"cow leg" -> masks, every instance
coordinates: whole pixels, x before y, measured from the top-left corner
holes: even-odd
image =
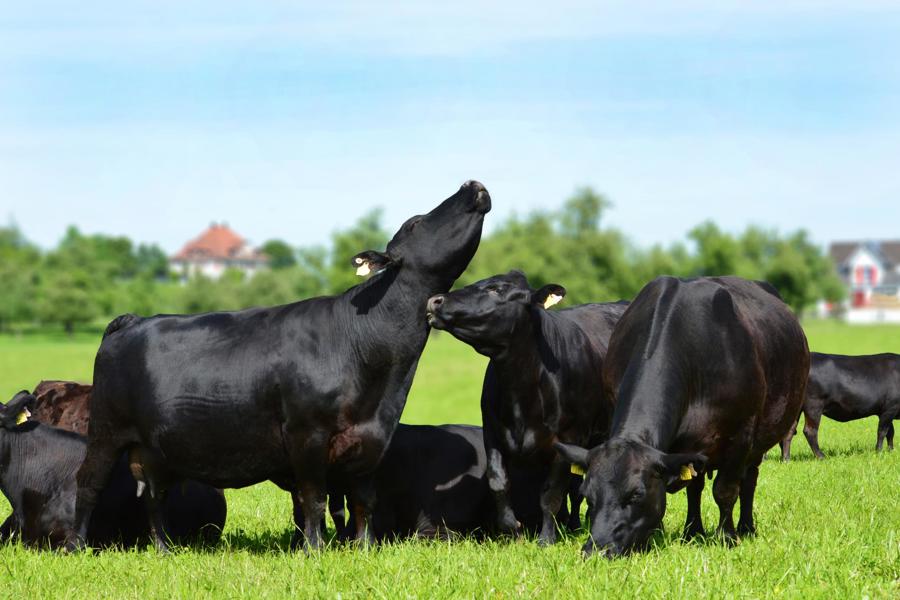
[[[883,448],[884,439],[888,436],[889,431],[892,431],[892,419],[890,415],[882,415],[879,420],[877,436],[876,451],[880,452]],[[893,450],[892,438],[891,434],[891,441],[889,441],[889,448]]]
[[[737,536],[733,520],[733,509],[738,497],[740,490],[740,480],[736,479],[720,470],[714,482],[713,489],[714,498],[718,506],[720,513],[719,523],[717,530],[717,534],[724,537],[727,542],[732,542]]]
[[[894,429],[893,420],[889,424],[886,438],[888,443],[889,450],[894,450]]]
[[[705,485],[705,481],[703,473],[691,480],[686,489],[687,497],[687,515],[683,535],[684,539],[690,539],[704,536],[705,532],[702,520],[701,507],[702,495]]]
[[[150,531],[151,537],[158,551],[165,554],[169,552],[169,541],[165,526],[164,509],[166,496],[168,492],[157,488],[155,484],[151,481],[149,493],[145,494],[146,507],[149,519]]]
[[[355,523],[356,529],[355,541],[365,546],[373,544],[375,540],[372,519],[376,501],[376,493],[373,475],[358,476],[353,483],[352,503],[353,502],[352,519]]]
[[[291,493],[294,529],[291,539],[290,546],[291,550],[296,550],[302,547],[303,537],[303,533],[305,529],[305,520],[301,495],[298,490]]]
[[[759,463],[748,467],[740,487],[740,510],[737,531],[738,535],[743,536],[754,535],[756,531],[753,515],[753,505],[758,476],[759,470]]]
[[[511,506],[509,497],[510,489],[509,479],[502,455],[497,448],[486,447],[488,460],[487,469],[488,484],[494,500],[498,532],[502,534],[512,534],[518,536],[521,532],[522,525],[516,518]],[[485,432],[485,440],[487,443],[487,432]]]
[[[782,460],[786,462],[790,460],[790,451],[792,439],[797,433],[797,427],[799,423],[799,415],[798,419],[790,429],[780,443],[782,454]]]
[[[577,531],[581,526],[581,506],[584,499],[580,491],[581,476],[570,474],[569,491],[568,493],[571,506],[568,518],[567,529],[571,532]]]
[[[85,458],[77,474],[77,487],[75,511],[75,516],[72,530],[67,531],[65,549],[69,551],[82,549],[86,544],[89,522],[100,493],[106,484],[114,466],[123,448],[127,442],[112,436],[100,435],[91,435],[88,440]]]
[[[556,515],[564,499],[568,488],[569,464],[564,461],[561,456],[557,455],[553,462],[540,499],[543,520],[542,527],[538,540],[539,545],[549,545],[555,543],[558,538]]]
[[[818,431],[820,422],[821,414],[817,412],[805,412],[804,434],[809,444],[812,451],[817,458],[824,460],[825,456],[819,448],[818,439]]]
[[[17,521],[15,513],[13,511],[7,518],[0,527],[0,542],[5,542],[12,539],[17,534]]]
[[[344,536],[344,532],[347,527],[347,520],[343,493],[339,493],[335,490],[331,490],[328,496],[328,511],[335,525],[336,538],[340,540]]]
[[[305,517],[304,530],[304,549],[307,553],[311,550],[318,550],[323,547],[324,541],[321,529],[321,522],[325,514],[327,495],[324,481],[307,481],[301,482],[297,494],[302,504],[302,513]]]

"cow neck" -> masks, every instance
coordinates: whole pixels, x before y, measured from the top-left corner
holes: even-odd
[[[540,381],[546,366],[542,358],[540,349],[546,338],[542,315],[532,313],[518,322],[512,330],[508,344],[501,352],[491,358],[498,381],[503,392],[501,396],[510,404],[529,405],[538,398]]]
[[[432,281],[402,267],[397,269],[391,268],[344,293],[345,306],[351,318],[346,322],[353,323],[352,337],[356,338],[359,350],[364,353],[371,340],[388,340],[392,342],[403,342],[410,355],[416,357],[421,353],[427,340],[428,328],[425,316],[425,306],[428,298],[434,294],[446,292],[450,286],[438,280]]]
[[[635,374],[627,373],[620,386],[613,417],[610,439],[622,438],[641,442],[661,451],[668,451],[677,434],[684,411],[685,391],[675,367],[663,357],[663,353],[658,353],[653,358],[640,363]]]
[[[29,474],[28,464],[30,459],[33,466],[35,457],[39,457],[46,454],[49,448],[62,443],[60,440],[70,439],[76,441],[82,439],[79,435],[68,431],[54,428],[41,424],[36,421],[31,421],[12,430],[0,430],[0,465],[6,465],[0,474],[0,486],[6,494],[10,482],[28,483],[34,477],[42,477],[46,475],[38,469],[32,469]],[[80,463],[83,457],[71,452],[63,452],[59,455],[75,463]]]

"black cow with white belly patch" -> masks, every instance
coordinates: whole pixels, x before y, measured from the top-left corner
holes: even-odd
[[[566,292],[560,285],[549,285],[537,290],[531,289],[523,272],[514,271],[486,279],[451,293],[434,296],[428,302],[428,316],[433,327],[445,330],[490,358],[484,380],[481,405],[488,465],[488,480],[494,497],[499,531],[516,533],[522,525],[510,506],[511,480],[508,472],[510,463],[548,469],[540,500],[542,523],[539,539],[540,543],[554,543],[557,538],[556,516],[563,502],[570,477],[568,464],[554,451],[553,442],[560,441],[581,444],[595,444],[605,438],[613,406],[602,390],[601,371],[609,337],[628,303],[587,304],[559,311],[547,311],[548,307],[562,299]]]
[[[410,537],[446,537],[451,534],[471,534],[479,537],[493,533],[496,521],[487,476],[487,464],[482,427],[467,425],[408,425],[400,423],[375,475],[377,500],[372,519],[375,537],[380,540]],[[526,529],[532,531],[539,527],[542,519],[538,498],[546,476],[546,470],[513,467],[510,474],[514,492],[511,503]],[[345,492],[332,486],[329,500],[339,539],[349,539],[355,531],[355,520],[351,512],[348,519],[342,511]],[[573,476],[568,489],[576,523],[581,500],[578,492],[580,477]],[[561,523],[571,523],[568,507],[563,505],[557,518]]]

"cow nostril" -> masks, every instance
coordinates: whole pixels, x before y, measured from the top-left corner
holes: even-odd
[[[429,299],[428,303],[428,307],[429,311],[433,311],[442,305],[444,301],[444,297],[440,294]]]

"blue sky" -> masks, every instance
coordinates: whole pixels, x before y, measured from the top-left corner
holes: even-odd
[[[347,225],[372,206],[383,206],[389,229],[447,196],[466,178],[483,180],[494,198],[493,224],[514,212],[557,207],[577,185],[590,185],[609,196],[615,205],[607,220],[642,245],[681,239],[689,228],[708,217],[731,231],[753,223],[786,231],[804,227],[822,244],[834,239],[900,237],[900,3],[879,1],[683,2],[545,2],[353,3],[306,6],[297,2],[100,2],[85,3],[29,2],[3,8],[0,24],[0,221],[14,220],[37,244],[53,246],[71,222],[88,232],[123,234],[174,250],[214,220],[225,221],[256,243],[276,236],[298,246],[326,242],[331,231]]]

